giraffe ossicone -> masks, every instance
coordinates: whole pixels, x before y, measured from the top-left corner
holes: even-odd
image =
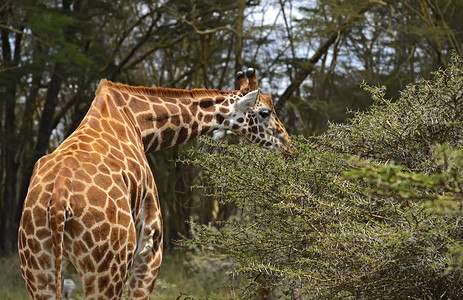
[[[145,154],[183,143],[200,135],[219,129],[229,130],[249,142],[285,153],[296,151],[290,142],[288,134],[276,115],[270,95],[260,94],[255,70],[251,68],[235,76],[240,84],[240,90],[226,91],[202,89],[192,90],[135,87],[102,80],[97,89],[95,98],[88,112],[77,129],[54,151],[38,160],[35,166],[24,205],[18,233],[18,243],[21,272],[31,299],[59,299],[61,294],[62,276],[61,272],[69,263],[76,269],[81,280],[86,299],[120,299],[126,281],[129,299],[149,299],[161,264],[163,239],[161,211],[155,183]]]

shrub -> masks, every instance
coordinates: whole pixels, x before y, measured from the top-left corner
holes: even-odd
[[[332,124],[321,140],[330,150],[358,155],[362,157],[368,157],[383,161],[392,161],[397,164],[406,166],[410,170],[432,172],[436,170],[429,160],[433,147],[440,144],[448,143],[452,146],[460,146],[463,140],[463,63],[460,57],[454,55],[454,61],[447,70],[439,70],[433,73],[433,80],[423,80],[416,84],[409,84],[396,102],[384,98],[385,92],[385,87],[372,87],[362,82],[362,87],[371,94],[374,104],[367,113],[359,112],[345,124]]]
[[[253,294],[272,292],[286,299],[401,299],[409,297],[423,299],[459,299],[463,297],[461,258],[463,237],[461,203],[463,149],[461,151],[463,107],[462,61],[456,57],[449,69],[436,72],[432,81],[424,81],[407,87],[396,102],[384,99],[383,89],[363,85],[371,94],[376,103],[368,112],[358,113],[343,125],[332,125],[326,134],[314,138],[293,137],[294,143],[299,150],[299,155],[286,158],[277,153],[262,150],[250,145],[230,145],[210,139],[202,139],[204,146],[185,153],[183,161],[199,165],[203,171],[204,184],[201,188],[224,203],[231,203],[237,207],[234,217],[213,226],[195,226],[194,237],[187,243],[198,245],[210,255],[225,255],[237,262],[233,273],[248,279],[247,284],[242,290],[241,298],[247,299]]]

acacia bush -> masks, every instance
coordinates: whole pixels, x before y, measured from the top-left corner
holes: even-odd
[[[436,72],[432,80],[409,85],[396,102],[384,98],[384,89],[363,85],[372,95],[375,104],[368,112],[358,113],[344,124],[330,124],[329,130],[321,136],[309,138],[293,137],[294,144],[299,150],[299,154],[285,158],[278,153],[262,150],[250,145],[231,145],[211,139],[202,139],[203,146],[185,153],[182,161],[199,165],[202,169],[203,185],[199,187],[225,205],[235,205],[235,215],[227,221],[205,226],[194,226],[194,238],[184,242],[197,247],[212,257],[232,259],[236,265],[230,272],[245,279],[240,293],[229,297],[248,299],[252,294],[267,293],[285,299],[415,299],[461,299],[463,295],[462,243],[463,239],[461,190],[463,186],[462,114],[463,108],[462,60],[455,56],[453,64],[447,69]]]
[[[322,138],[324,144],[327,144],[329,149],[336,151],[359,155],[363,157],[369,157],[383,161],[393,161],[399,165],[403,165],[411,170],[431,172],[435,171],[433,164],[429,164],[432,150],[436,145],[447,143],[453,146],[461,145],[463,137],[463,78],[462,59],[454,54],[452,63],[447,70],[439,70],[433,73],[433,80],[423,80],[418,83],[409,84],[400,94],[400,99],[394,101],[384,98],[386,87],[371,87],[364,83],[362,85],[366,91],[371,94],[374,104],[369,111],[365,113],[359,112],[345,124],[332,124]]]

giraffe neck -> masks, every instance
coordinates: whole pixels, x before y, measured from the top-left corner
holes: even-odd
[[[145,152],[150,152],[181,144],[199,136],[205,134],[223,127],[223,121],[230,112],[230,99],[228,95],[221,96],[198,98],[192,98],[148,97],[151,108],[148,112],[134,113],[139,128],[141,128],[141,135],[145,150]]]
[[[227,92],[215,90],[176,90],[156,88],[140,88],[106,82],[108,88],[105,92],[98,90],[96,96],[103,94],[108,96],[99,100],[105,102],[104,106],[108,106],[109,115],[111,119],[118,119],[122,123],[129,124],[139,137],[146,153],[178,145],[201,135],[223,127],[225,118],[230,114],[232,105],[236,98],[236,92],[231,91]],[[115,106],[120,114],[113,112],[111,106]]]

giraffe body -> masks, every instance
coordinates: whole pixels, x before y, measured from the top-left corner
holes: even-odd
[[[269,95],[261,95],[258,90],[255,72],[248,70],[248,82],[241,73],[238,77],[241,85],[240,91],[198,90],[180,90],[134,87],[102,81],[97,89],[96,96],[87,114],[78,128],[52,153],[43,157],[36,163],[24,204],[18,237],[19,254],[22,274],[32,299],[58,299],[61,294],[61,272],[68,264],[72,264],[80,276],[86,299],[119,299],[127,281],[130,299],[149,299],[161,264],[162,256],[162,218],[155,183],[145,153],[170,147],[217,129],[228,129],[247,140],[265,147],[287,152],[294,151],[284,128],[276,116]]]

